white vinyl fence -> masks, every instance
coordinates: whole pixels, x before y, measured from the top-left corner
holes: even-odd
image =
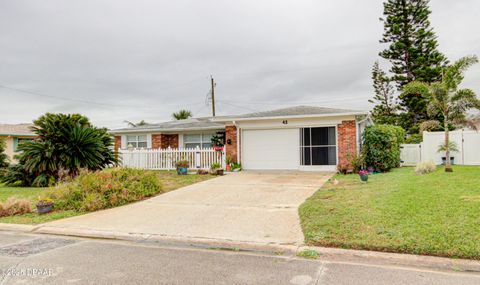
[[[201,149],[199,148],[183,148],[177,149],[170,148],[166,149],[122,149],[118,151],[119,158],[121,165],[125,167],[155,170],[172,170],[176,169],[175,162],[182,160],[188,160],[190,169],[209,169],[213,163],[219,163],[223,168],[225,165],[225,151],[223,150],[219,151],[212,148]]]
[[[408,144],[402,145],[401,154],[402,165],[414,165],[421,161],[427,161],[431,160],[437,164],[441,164],[442,160],[445,156],[445,152],[438,152],[439,145],[444,144],[444,132],[423,132],[423,142],[420,144]],[[460,130],[450,132],[450,141],[455,142],[459,152],[450,152],[455,164],[464,165],[480,165],[480,132],[469,130]]]

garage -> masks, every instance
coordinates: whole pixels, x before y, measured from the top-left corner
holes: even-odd
[[[289,169],[287,170],[298,169],[300,164],[299,146],[300,140],[299,129],[279,129],[257,130],[242,130],[242,165],[244,169],[260,170],[265,169],[272,169],[276,170]]]

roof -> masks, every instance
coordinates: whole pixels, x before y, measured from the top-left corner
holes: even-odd
[[[230,116],[227,118],[215,118],[214,121],[241,120],[267,119],[272,118],[281,118],[304,117],[325,117],[330,116],[353,115],[365,115],[369,112],[364,111],[345,109],[330,108],[311,106],[295,106],[291,107],[266,111],[251,113],[240,115],[234,116]]]
[[[184,120],[171,121],[157,124],[150,124],[142,126],[116,129],[109,131],[112,133],[124,133],[147,132],[169,132],[195,130],[213,130],[222,129],[225,127],[224,123],[233,121],[262,119],[279,118],[312,117],[323,117],[349,115],[365,115],[369,113],[365,111],[342,109],[307,106],[296,106],[292,107],[279,109],[268,111],[258,112],[240,115],[230,116],[205,117],[199,118],[192,118]]]
[[[35,134],[31,131],[31,127],[33,127],[33,124],[29,124],[25,123],[26,124],[0,124],[0,135],[19,136],[35,136]]]
[[[126,133],[151,131],[164,132],[182,131],[195,130],[215,130],[225,128],[223,123],[212,122],[210,117],[206,117],[204,118],[193,118],[182,120],[178,120],[161,123],[144,125],[145,126],[132,127],[116,129],[109,132],[113,133]]]

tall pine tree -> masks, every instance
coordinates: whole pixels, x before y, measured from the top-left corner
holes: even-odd
[[[403,86],[412,81],[420,81],[429,83],[441,80],[441,72],[443,67],[447,64],[447,60],[445,56],[437,50],[438,44],[435,33],[430,25],[429,16],[431,12],[428,5],[430,0],[387,0],[384,4],[384,17],[380,19],[384,24],[384,33],[381,41],[389,46],[379,54],[382,58],[389,60],[392,65],[390,71],[393,75],[392,78],[396,83],[398,89],[401,90]],[[426,99],[419,94],[403,94],[400,97],[400,104],[405,112],[401,116],[400,124],[410,133],[414,133],[418,131],[418,125],[429,118],[426,110],[427,104]]]
[[[380,67],[378,61],[374,63],[372,70],[372,76],[373,84],[375,95],[373,99],[369,100],[370,103],[376,104],[371,112],[374,122],[380,124],[396,124],[398,117],[397,110],[398,112],[398,107],[395,96],[394,97],[395,89],[391,80],[387,75]]]

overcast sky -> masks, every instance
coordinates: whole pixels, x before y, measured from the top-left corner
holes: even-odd
[[[372,96],[371,67],[383,46],[378,43],[384,28],[378,18],[382,16],[382,0],[322,0],[220,0],[130,1],[110,0],[44,1],[0,0],[0,86],[31,91],[34,95],[0,87],[0,123],[30,122],[45,112],[78,112],[86,115],[98,126],[123,127],[123,120],[156,122],[169,120],[172,112],[182,108],[192,110],[195,116],[210,115],[210,107],[204,103],[212,74],[217,82],[217,114],[235,114],[301,104],[359,109],[371,109],[367,100]],[[431,20],[439,39],[440,49],[451,61],[469,53],[480,55],[480,0],[433,0]],[[472,88],[480,94],[480,64],[469,70],[464,86]]]

